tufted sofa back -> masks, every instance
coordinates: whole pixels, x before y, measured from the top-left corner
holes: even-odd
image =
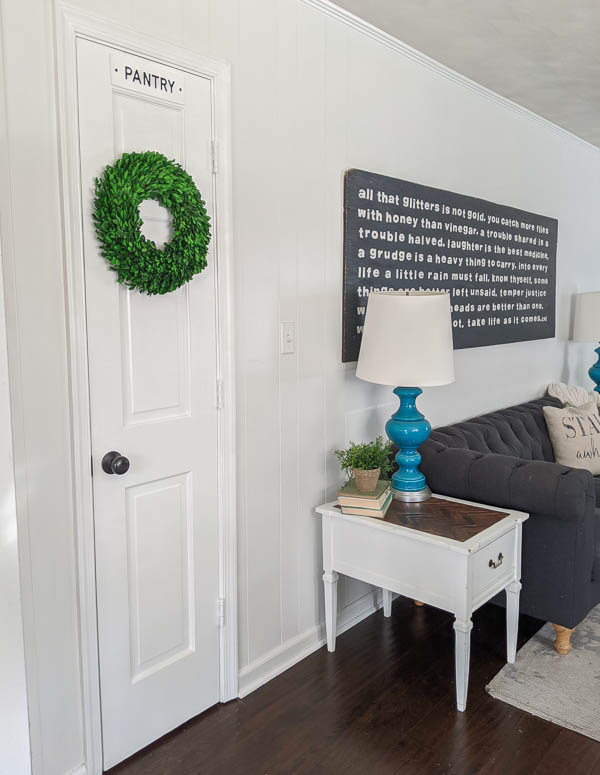
[[[554,462],[554,456],[543,413],[543,406],[563,407],[561,401],[549,396],[473,418],[464,422],[435,429],[425,444],[430,445],[468,449],[483,453],[494,453],[529,460],[536,460]]]

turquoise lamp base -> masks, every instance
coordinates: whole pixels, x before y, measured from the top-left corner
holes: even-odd
[[[425,476],[418,469],[421,459],[417,449],[430,436],[431,428],[429,423],[416,407],[416,399],[422,392],[421,388],[407,387],[397,387],[394,392],[400,400],[400,407],[386,423],[386,432],[391,441],[395,443],[399,449],[395,459],[399,467],[392,477],[392,494],[395,499],[407,502],[418,502],[426,500],[431,496],[431,492],[426,483]]]
[[[596,392],[600,393],[600,346],[594,350],[597,355],[597,360],[590,368],[588,372],[589,376],[596,385],[594,389]]]

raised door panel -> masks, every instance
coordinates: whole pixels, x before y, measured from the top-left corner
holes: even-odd
[[[121,288],[121,313],[123,368],[123,389],[124,425],[190,415],[190,364],[189,293],[185,286],[167,295],[151,297]]]
[[[193,528],[193,514],[191,498],[191,472],[126,489],[131,665],[131,678],[134,682],[194,651],[194,582],[192,548]]]
[[[181,164],[185,164],[184,151],[184,106],[174,105],[129,92],[113,91],[113,108],[114,118],[113,125],[115,151],[119,154],[132,151],[141,152],[152,150],[158,151]]]

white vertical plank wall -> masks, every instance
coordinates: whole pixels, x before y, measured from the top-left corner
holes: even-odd
[[[578,287],[594,290],[600,278],[595,250],[600,240],[600,151],[465,81],[374,31],[343,19],[333,7],[314,0],[75,0],[72,5],[232,64],[233,165],[236,290],[239,546],[239,649],[242,692],[248,692],[323,642],[319,523],[312,507],[333,495],[341,479],[332,449],[380,433],[394,402],[389,391],[355,380],[353,364],[341,364],[343,172],[350,167],[364,168],[546,214],[559,219],[558,286],[558,339],[456,352],[456,384],[427,391],[420,404],[435,425],[538,396],[551,380],[582,377],[585,356],[566,358],[571,293]],[[6,264],[9,359],[20,380],[10,379],[16,423],[17,503],[28,526],[32,616],[25,623],[26,646],[35,680],[29,690],[34,722],[33,753],[38,775],[65,775],[83,762],[74,544],[69,457],[69,416],[52,9],[49,0],[9,0],[0,6],[6,41],[4,54],[10,170],[13,182],[14,255]],[[339,625],[344,628],[374,609],[379,600],[364,584],[339,583]],[[280,356],[280,321],[296,323],[296,352]]]
[[[279,357],[279,400],[278,405],[279,425],[277,443],[280,457],[279,490],[279,512],[281,516],[280,543],[280,590],[281,640],[284,643],[297,636],[299,629],[299,608],[297,604],[290,606],[287,601],[299,601],[299,566],[301,529],[299,520],[301,487],[299,443],[300,437],[298,397],[299,354],[296,346],[296,352]],[[296,21],[298,7],[277,3],[276,8],[276,61],[281,64],[277,67],[275,94],[277,117],[274,145],[276,155],[280,160],[288,154],[296,159],[301,144],[295,129],[298,119],[298,108],[295,100],[289,99],[290,93],[297,90],[301,77],[301,63]],[[302,227],[302,219],[297,216],[302,212],[303,200],[294,175],[278,176],[277,196],[288,202],[287,208],[280,208],[274,221],[277,231],[276,248],[278,255],[279,299],[278,321],[298,321],[299,299],[298,280],[302,267],[302,259],[298,249],[297,236]]]
[[[0,775],[31,775],[31,758],[27,685],[23,631],[21,576],[25,577],[27,571],[19,563],[19,543],[25,543],[26,535],[19,533],[15,494],[12,425],[9,383],[3,272],[0,266],[0,492],[2,496],[0,503],[0,728]],[[4,67],[0,60],[0,257],[13,254],[11,201],[6,126]],[[2,48],[3,30],[0,18],[0,49]]]

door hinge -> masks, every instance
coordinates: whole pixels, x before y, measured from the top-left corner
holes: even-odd
[[[223,379],[219,378],[216,381],[216,409],[223,409],[224,403],[224,392]]]
[[[217,603],[218,627],[223,628],[225,624],[225,602],[224,598],[218,598]]]
[[[212,139],[211,144],[211,153],[212,173],[215,174],[218,172],[218,164],[217,141]]]

